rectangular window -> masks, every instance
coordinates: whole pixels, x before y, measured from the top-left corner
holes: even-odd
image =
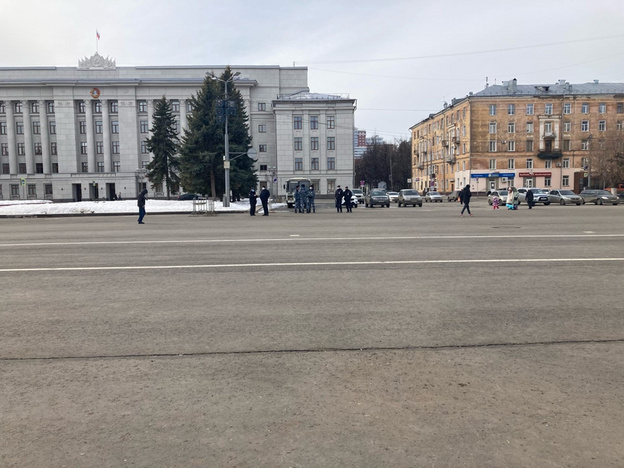
[[[17,154],[21,156],[25,155],[25,144],[23,143],[17,143]]]
[[[113,171],[115,172],[119,172],[120,170],[120,161],[113,161]]]
[[[585,120],[581,122],[581,131],[586,132],[590,131],[589,130],[589,121]]]
[[[40,122],[38,121],[33,121],[32,124],[33,134],[37,135],[40,134]]]
[[[141,141],[140,146],[140,150],[141,154],[148,154],[147,142],[145,141]]]
[[[508,122],[508,133],[515,133],[515,122]]]
[[[112,144],[112,154],[119,154],[120,145],[119,141],[114,141],[110,144]]]
[[[319,150],[319,138],[317,137],[311,137],[310,142],[310,148],[312,151],[316,151]]]
[[[294,116],[293,119],[293,127],[295,130],[299,130],[302,129],[302,123],[303,117],[301,116]]]
[[[45,195],[49,197],[53,195],[53,185],[51,184],[44,184],[44,191]]]
[[[335,129],[335,116],[327,116],[327,129]]]
[[[8,145],[7,143],[3,143],[1,144],[0,145],[0,154],[3,156],[9,156]]]
[[[617,121],[617,122],[616,126],[617,130],[621,130],[623,129],[623,125],[622,121]]]
[[[553,111],[553,104],[551,103],[546,103],[545,106],[545,114],[548,115],[552,115]]]
[[[327,160],[327,170],[335,170],[335,157],[328,157]]]
[[[567,187],[570,185],[569,182],[569,175],[564,175],[562,178],[562,186]]]
[[[86,134],[86,121],[79,121],[79,133],[82,134]]]
[[[51,135],[56,134],[56,125],[55,121],[50,121],[49,124],[49,132]]]
[[[497,128],[497,123],[495,122],[490,122],[489,125],[489,134],[496,134]]]
[[[103,154],[103,141],[97,141],[96,144],[96,154]]]
[[[140,123],[140,133],[144,133],[142,134],[148,133],[149,129],[148,121],[146,120],[141,120]]]
[[[602,132],[606,131],[606,122],[605,120],[601,120],[600,122],[599,120],[598,130]]]
[[[496,104],[490,104],[489,107],[489,115],[493,116],[496,115]]]
[[[34,142],[34,151],[35,155],[41,155],[42,153],[42,147],[40,142],[36,142],[35,144]]]
[[[294,170],[297,171],[302,171],[303,169],[303,159],[301,158],[295,158],[295,166]]]
[[[571,151],[571,140],[567,139],[564,139],[563,142],[563,151]]]
[[[562,167],[565,168],[569,168],[570,166],[570,159],[568,158],[563,158],[562,163]]]
[[[496,169],[496,159],[490,159],[489,162],[489,169],[492,170]]]
[[[567,133],[571,132],[571,122],[569,121],[567,121],[563,123],[563,129],[565,133]]]
[[[335,179],[328,179],[327,182],[327,193],[329,194],[333,194],[335,191],[336,183]]]
[[[266,133],[266,126],[265,124],[262,124],[258,125],[258,133]]]
[[[78,101],[77,106],[77,113],[82,114],[84,114],[86,111],[86,106],[84,101]]]
[[[110,104],[110,113],[118,113],[118,101],[111,101]]]
[[[171,102],[171,106],[172,112],[177,113],[181,112],[180,111],[180,104],[178,100],[172,100]]]
[[[515,167],[515,159],[508,159],[508,169],[514,169]]]
[[[2,163],[2,173],[5,174],[10,174],[10,164],[8,163]]]
[[[97,172],[104,172],[104,162],[100,161],[98,161],[97,164]]]
[[[191,101],[187,100],[186,103],[186,109],[187,113],[192,113],[193,111],[193,103]]]
[[[606,113],[606,103],[602,102],[604,103],[599,103],[599,113],[602,114]]]
[[[311,170],[319,170],[319,158],[315,157],[317,158],[311,158]]]
[[[258,111],[266,111],[266,103],[262,102],[259,102],[258,105]]]
[[[57,149],[57,143],[55,142],[51,142],[50,145],[50,151],[51,155],[56,155],[58,154]]]
[[[515,104],[508,104],[508,115],[515,115]]]
[[[87,154],[88,150],[87,142],[81,142],[80,145],[80,154],[84,154],[83,155]]]
[[[318,128],[318,116],[311,116],[310,119],[310,129],[313,130],[317,130]]]
[[[527,140],[526,143],[526,151],[528,152],[532,152],[533,150],[533,140]]]
[[[267,145],[265,144],[260,144],[259,147],[259,152],[267,152]]]
[[[569,102],[565,102],[563,106],[563,113],[566,114],[571,114],[571,103]]]
[[[141,113],[146,113],[147,111],[147,102],[142,100],[140,101],[138,101],[138,112]]]
[[[58,163],[52,163],[52,173],[56,173],[55,174],[59,173],[59,168]]]
[[[28,196],[31,197],[36,197],[36,184],[28,184],[27,188]]]
[[[11,197],[15,197],[19,198],[19,184],[12,184],[10,185],[11,191]]]
[[[5,105],[4,101],[0,101],[0,114],[5,114],[6,112]]]
[[[102,112],[102,104],[100,101],[96,101],[94,104],[94,113],[101,114]]]
[[[623,114],[624,112],[624,103],[622,102],[618,102],[617,105],[617,114]]]
[[[544,133],[547,135],[551,135],[552,133],[552,122],[550,121],[548,121],[544,123]]]
[[[0,134],[2,135],[6,135],[7,133],[7,126],[6,122],[0,122]]]
[[[507,150],[510,152],[514,152],[516,149],[515,141],[514,140],[510,140],[509,142],[508,140]]]
[[[551,169],[552,167],[552,160],[545,160],[544,163],[545,165],[543,166],[547,169]]]
[[[589,103],[582,103],[581,109],[581,113],[584,114],[588,114],[589,112]]]
[[[14,103],[14,113],[19,114],[17,113],[22,113],[22,105],[21,101],[19,101]]]
[[[26,174],[27,172],[27,167],[26,163],[19,163],[18,166],[18,172],[21,174]]]
[[[534,131],[534,126],[533,122],[527,122],[526,127],[526,132],[529,133],[533,133]]]
[[[23,134],[24,132],[24,127],[23,122],[19,121],[17,121],[16,123],[15,121],[16,130],[16,134]]]
[[[526,115],[534,115],[534,104],[530,103],[532,104],[527,104],[526,109]]]
[[[47,113],[50,114],[54,114],[55,112],[54,102],[52,101],[48,101],[46,105],[47,105]]]
[[[530,158],[526,160],[526,168],[528,169],[532,169],[533,167],[533,159]]]
[[[86,162],[82,162],[81,165],[81,169],[82,173],[88,173],[88,163]]]
[[[490,140],[489,143],[489,152],[496,152],[496,140]]]
[[[114,134],[118,134],[119,132],[119,122],[117,121],[111,121],[111,133]]]
[[[302,151],[302,137],[294,137],[294,151]]]
[[[335,137],[327,137],[327,150],[335,150]]]

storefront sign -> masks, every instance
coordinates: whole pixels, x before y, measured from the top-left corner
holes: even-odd
[[[521,177],[551,177],[552,173],[551,172],[541,171],[536,171],[532,172],[520,172],[519,175]]]

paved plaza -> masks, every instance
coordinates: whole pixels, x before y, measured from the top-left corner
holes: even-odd
[[[360,208],[338,215],[329,203],[321,203],[315,215],[282,210],[265,217],[238,213],[199,217],[148,213],[142,226],[134,216],[0,218],[0,373],[2,377],[0,466],[5,467],[475,467],[619,467],[624,465],[622,414],[624,379],[624,206],[555,206],[493,211],[482,198],[471,206],[475,217],[459,217],[460,205],[448,202],[420,207]]]

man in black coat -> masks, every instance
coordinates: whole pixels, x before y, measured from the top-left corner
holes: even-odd
[[[250,210],[250,214],[251,216],[255,216],[257,197],[255,189],[251,189],[249,196]]]
[[[352,212],[352,202],[351,200],[353,195],[347,185],[343,193],[343,197],[345,201],[345,205],[348,213]]]
[[[138,224],[144,224],[143,219],[145,215],[145,208],[147,189],[143,189],[139,194],[137,198],[137,205],[139,209],[139,213]]]
[[[342,207],[343,191],[340,186],[339,184],[335,193],[335,204],[337,211],[338,212],[342,212]]]
[[[463,218],[463,214],[466,209],[468,213],[471,217],[472,216],[469,205],[471,196],[470,186],[466,185],[464,189],[462,190],[463,194],[460,197],[464,205],[464,206],[460,214]]]
[[[270,195],[270,191],[263,186],[259,196],[262,204],[264,213],[263,216],[268,216],[269,214],[268,202]]]
[[[533,192],[529,189],[528,189],[526,193],[526,201],[529,209],[532,209],[534,196]]]

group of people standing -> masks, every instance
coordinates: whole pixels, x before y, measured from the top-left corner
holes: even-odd
[[[352,200],[353,194],[351,190],[346,185],[344,191],[339,184],[335,193],[335,205],[337,212],[343,212],[342,204],[344,199],[345,208],[347,213],[352,212],[352,206],[353,208]]]
[[[268,216],[269,214],[268,201],[270,197],[270,191],[263,185],[259,195],[262,204],[263,212],[263,216]],[[256,206],[258,195],[257,197],[255,189],[251,189],[249,196],[250,208],[250,215],[255,217]]]
[[[315,213],[315,192],[314,185],[310,185],[309,189],[306,188],[305,184],[301,184],[296,186],[295,190],[293,195],[295,203],[295,213]]]

